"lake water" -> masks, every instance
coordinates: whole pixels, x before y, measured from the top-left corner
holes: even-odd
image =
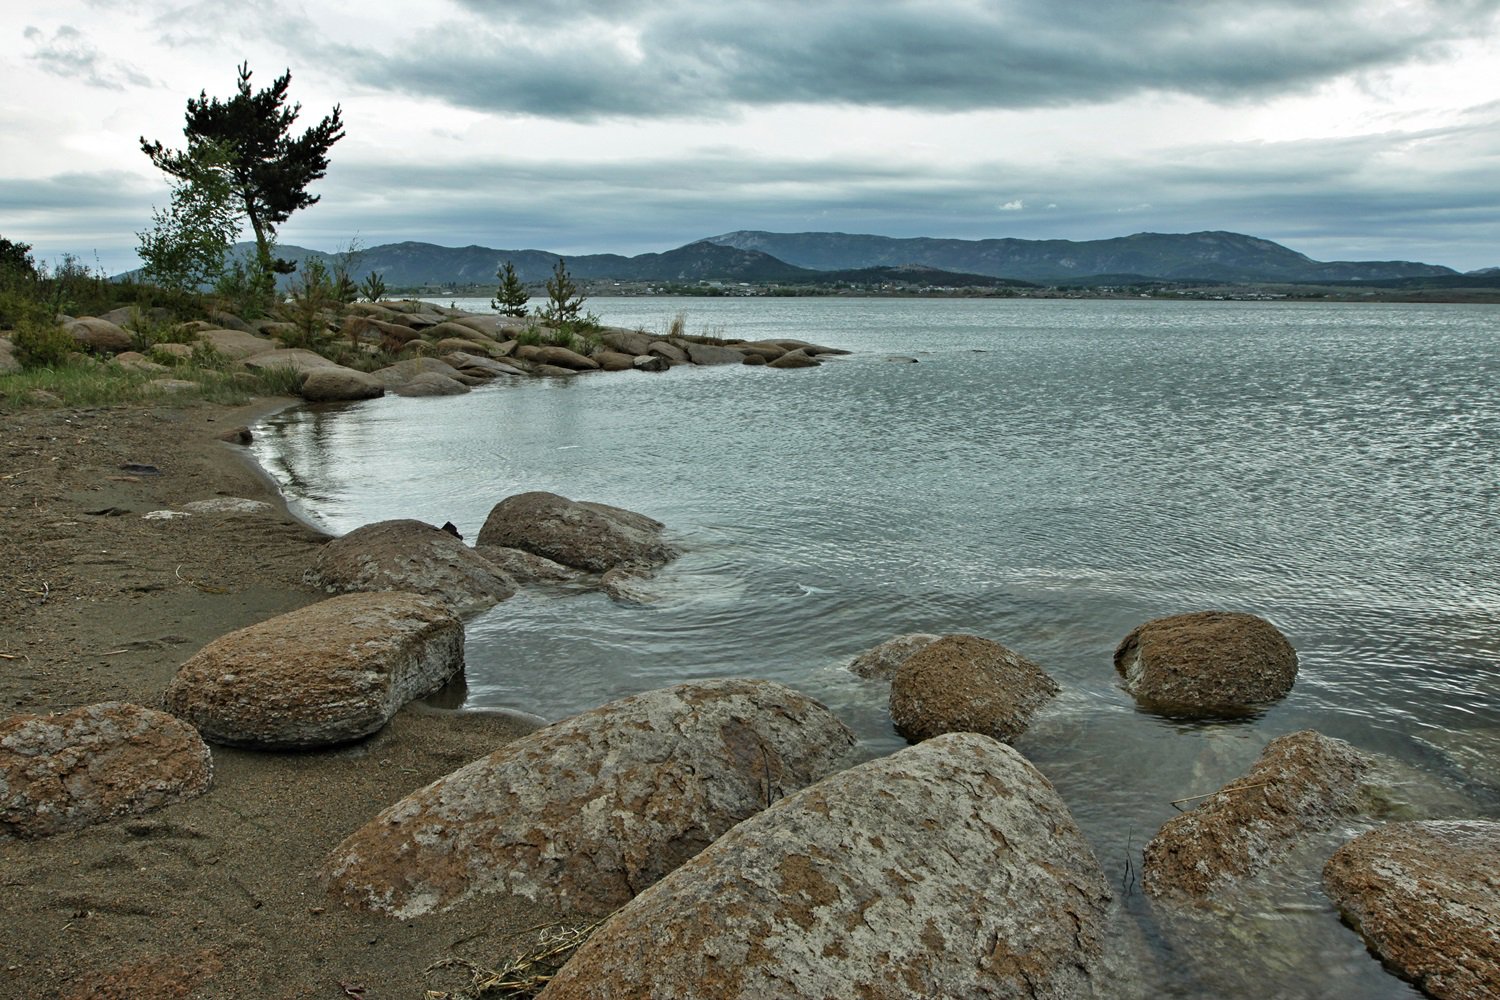
[[[1174,812],[1171,800],[1212,791],[1245,771],[1271,737],[1309,727],[1394,758],[1410,775],[1402,794],[1429,812],[1500,818],[1500,308],[1481,306],[1126,301],[620,298],[587,303],[607,324],[660,330],[681,310],[689,331],[750,338],[796,337],[855,351],[815,369],[785,372],[742,366],[501,383],[455,399],[380,399],[340,410],[288,410],[259,429],[256,454],[306,512],[335,533],[391,517],[454,522],[471,541],[494,502],[537,488],[639,510],[663,521],[687,553],[649,585],[659,600],[647,607],[615,605],[602,596],[516,597],[468,626],[468,705],[511,708],[553,720],[630,693],[691,679],[738,675],[774,678],[821,699],[859,733],[870,756],[900,748],[885,709],[888,688],[842,669],[853,655],[903,631],[970,632],[996,640],[1038,661],[1065,691],[1018,744],[1067,800],[1121,898],[1122,928],[1158,996],[1403,997],[1415,994],[1371,959],[1316,889],[1316,863],[1260,881],[1234,904],[1242,916],[1185,933],[1138,893],[1139,849]],[[1110,654],[1125,633],[1147,618],[1205,608],[1252,611],[1278,624],[1298,650],[1301,666],[1294,692],[1255,719],[1188,724],[1142,713],[1117,685]]]

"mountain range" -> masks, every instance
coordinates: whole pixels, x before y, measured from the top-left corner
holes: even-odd
[[[1460,273],[1448,267],[1407,261],[1317,261],[1272,241],[1230,232],[1148,233],[1094,241],[1000,239],[974,240],[892,237],[835,233],[784,233],[737,231],[700,240],[666,252],[636,255],[594,254],[565,257],[569,271],[577,280],[688,284],[706,281],[759,284],[874,283],[885,281],[952,286],[1044,284],[1135,281],[1278,282],[1334,283],[1456,278]],[[366,248],[349,257],[349,271],[357,281],[373,270],[392,288],[492,285],[501,262],[511,260],[523,282],[538,283],[549,277],[560,254],[535,249],[503,250],[477,246],[451,248],[416,241]],[[338,255],[282,244],[277,255],[296,261],[318,257],[332,267]],[[1493,267],[1470,274],[1493,279]]]

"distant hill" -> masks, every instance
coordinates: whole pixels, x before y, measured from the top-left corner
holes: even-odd
[[[628,257],[615,254],[566,255],[568,269],[577,280],[691,284],[697,282],[805,284],[843,282],[860,285],[890,283],[959,287],[994,287],[1005,282],[1071,285],[1163,281],[1184,282],[1387,283],[1407,279],[1435,279],[1443,282],[1461,276],[1451,268],[1408,261],[1350,261],[1320,262],[1271,241],[1236,233],[1140,234],[1098,241],[905,238],[835,233],[781,233],[739,230],[666,251]],[[505,250],[476,246],[450,248],[416,241],[367,248],[352,258],[351,275],[357,280],[376,270],[391,288],[490,285],[502,261],[511,260],[524,283],[540,284],[551,274],[559,254],[537,249]],[[277,255],[299,262],[314,256],[333,266],[335,255],[282,244]],[[1470,274],[1485,280],[1495,268]]]
[[[537,250],[500,250],[476,246],[452,248],[425,243],[407,242],[370,247],[350,257],[350,274],[357,282],[372,271],[380,273],[386,284],[394,289],[439,285],[485,285],[495,283],[497,270],[506,259],[512,262],[523,282],[539,283],[550,277],[561,254]],[[647,253],[632,257],[610,254],[565,256],[569,272],[575,279],[657,282],[696,282],[707,279],[729,282],[765,282],[799,280],[814,275],[812,271],[787,264],[761,252],[701,241],[662,253]],[[314,257],[332,268],[339,256],[292,245],[278,245],[276,256],[299,263]],[[253,243],[237,244],[236,251],[244,254],[253,250]]]
[[[1405,261],[1319,262],[1272,241],[1230,232],[1175,234],[1139,233],[1131,236],[1092,241],[998,239],[976,240],[907,238],[815,232],[789,234],[758,231],[739,231],[708,238],[710,242],[747,250],[757,250],[797,266],[819,270],[832,270],[913,264],[953,271],[1047,283],[1103,274],[1131,274],[1153,279],[1268,282],[1367,281],[1457,274],[1451,268]]]

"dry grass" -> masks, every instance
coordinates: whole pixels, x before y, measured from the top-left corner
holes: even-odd
[[[576,950],[602,924],[602,920],[586,925],[577,926],[551,924],[531,929],[522,933],[535,935],[528,948],[492,969],[458,958],[444,959],[428,967],[427,975],[444,970],[461,970],[469,975],[469,983],[452,990],[428,989],[425,995],[429,1000],[521,1000],[534,997],[547,985]]]

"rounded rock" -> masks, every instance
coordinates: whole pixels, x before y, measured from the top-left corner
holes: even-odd
[[[943,637],[908,657],[891,678],[890,713],[898,733],[912,743],[950,732],[977,732],[1006,742],[1024,733],[1036,711],[1057,694],[1059,687],[1036,663],[999,644],[973,635],[957,634]]]
[[[1222,611],[1202,611],[1151,620],[1137,627],[1122,640],[1114,654],[1114,665],[1130,694],[1146,709],[1172,715],[1194,716],[1243,714],[1289,693],[1299,668],[1296,652],[1284,635],[1270,623],[1252,614]]]

